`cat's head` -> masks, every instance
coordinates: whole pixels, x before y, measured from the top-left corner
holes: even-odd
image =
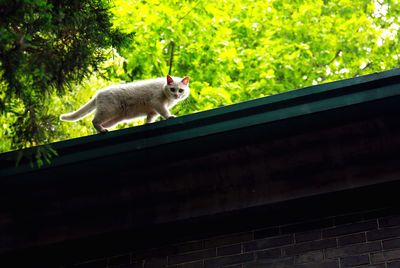
[[[189,95],[190,94],[189,83],[189,77],[184,77],[183,79],[179,78],[173,78],[169,75],[167,75],[166,79],[165,92],[168,98],[176,100],[182,100],[186,99]]]

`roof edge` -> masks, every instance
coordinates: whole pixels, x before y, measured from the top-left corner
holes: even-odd
[[[206,111],[179,117],[174,119],[161,121],[156,123],[110,132],[105,135],[94,135],[55,143],[49,144],[52,148],[59,152],[58,156],[53,158],[52,162],[41,167],[42,169],[67,164],[129,151],[146,149],[168,144],[234,130],[312,114],[320,112],[378,100],[400,95],[400,68],[387,71],[299,89],[275,95],[239,103]],[[28,163],[15,167],[15,161],[19,152],[14,151],[0,154],[0,159],[4,164],[0,164],[0,177],[15,175],[21,173],[31,172],[38,169]],[[36,149],[29,148],[22,151],[28,153]]]

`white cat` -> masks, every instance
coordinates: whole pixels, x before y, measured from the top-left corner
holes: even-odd
[[[95,110],[95,114],[92,123],[98,132],[107,132],[107,129],[123,121],[142,117],[146,117],[146,123],[153,123],[160,115],[166,119],[176,117],[170,114],[169,109],[188,97],[190,93],[189,86],[189,77],[182,78],[176,77],[172,77],[168,75],[166,78],[158,78],[117,85],[113,85],[98,91],[91,100],[76,111],[71,113],[61,115],[60,119],[64,121],[76,121],[84,117]]]

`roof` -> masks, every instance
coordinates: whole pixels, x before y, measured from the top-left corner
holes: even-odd
[[[397,118],[400,113],[400,69],[389,71],[301,89],[152,124],[52,144],[59,154],[50,165],[37,169],[25,164],[15,167],[16,152],[0,154],[0,259],[17,260],[33,263],[31,257],[35,257],[35,264],[53,262],[45,267],[60,267],[59,259],[79,259],[84,251],[97,256],[100,245],[104,253],[114,249],[123,252],[134,247],[142,248],[184,239],[194,239],[214,233],[237,232],[241,230],[285,224],[290,221],[336,215],[398,204],[400,196],[396,192],[400,185],[400,125]]]
[[[279,94],[184,116],[151,124],[110,132],[104,135],[99,134],[50,144],[58,152],[58,156],[53,159],[50,165],[46,165],[42,168],[53,168],[78,162],[96,159],[132,151],[143,152],[147,149],[173,143],[176,150],[184,142],[184,146],[190,146],[190,141],[198,138],[245,129],[251,127],[305,116],[375,101],[400,95],[400,69],[394,69],[389,71],[308,87]],[[35,171],[28,162],[15,167],[15,160],[17,156],[17,151],[0,154],[1,163],[0,168],[0,177],[8,176]]]

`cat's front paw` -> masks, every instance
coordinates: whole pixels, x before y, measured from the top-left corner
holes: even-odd
[[[171,115],[167,118],[169,119],[176,118],[176,116],[175,115]]]

